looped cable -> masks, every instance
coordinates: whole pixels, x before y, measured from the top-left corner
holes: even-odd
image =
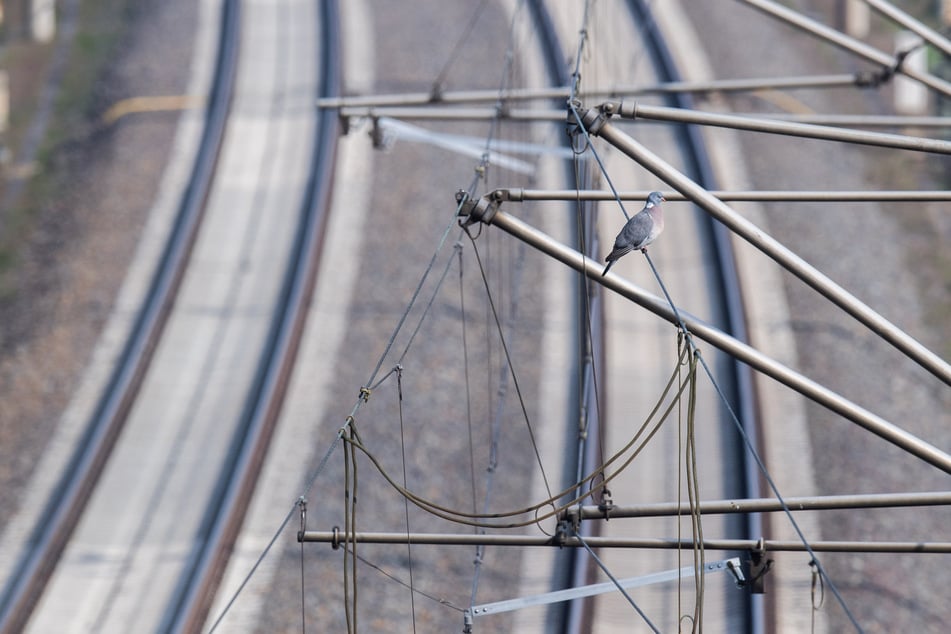
[[[823,579],[818,567],[818,562],[813,558],[809,563],[811,571],[811,588],[810,593],[812,610],[811,617],[811,631],[815,633],[816,627],[816,614],[822,606],[824,602],[825,592]],[[817,600],[817,586],[818,588],[818,603]]]

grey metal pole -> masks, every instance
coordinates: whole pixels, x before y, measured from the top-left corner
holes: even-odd
[[[872,7],[898,24],[919,35],[926,41],[947,55],[951,56],[951,41],[939,33],[885,0],[862,0],[868,5]]]
[[[951,142],[913,136],[845,129],[836,126],[881,127],[922,127],[951,128],[951,119],[944,117],[916,117],[813,115],[729,115],[628,103],[621,114],[631,115],[631,109],[636,108],[636,117],[646,122],[658,121],[701,124],[754,131],[901,149],[947,154],[951,154]],[[386,117],[403,120],[480,121],[502,119],[517,121],[542,121],[563,122],[565,111],[554,109],[506,109],[502,112],[493,107],[457,106],[382,106],[340,106],[340,116],[346,118]],[[815,125],[822,122],[829,125]]]
[[[868,128],[951,128],[951,118],[938,116],[898,115],[849,115],[827,114],[737,114],[736,116],[784,121],[825,126]]]
[[[710,194],[723,201],[790,202],[916,202],[951,201],[951,191],[945,190],[917,191],[905,190],[877,191],[781,191],[758,190],[738,191],[710,190]],[[536,201],[615,201],[615,194],[608,190],[539,190],[514,188],[497,190],[489,194],[511,202]],[[619,191],[617,197],[624,201],[632,200],[645,201],[650,192],[646,189],[637,191]],[[663,191],[666,201],[683,201],[690,199],[678,191]]]
[[[564,111],[553,109],[508,109],[501,113],[495,107],[444,107],[424,106],[386,107],[342,107],[339,114],[343,117],[367,117],[384,116],[400,119],[481,121],[501,118],[506,120],[525,121],[564,121]]]
[[[625,118],[654,120],[713,126],[775,134],[829,140],[867,145],[945,154],[951,154],[951,142],[942,140],[824,126],[765,118],[704,112],[679,108],[646,105],[638,102],[605,103],[601,108],[608,114],[616,114]]]
[[[356,532],[348,535],[339,530],[331,531],[305,531],[298,534],[298,542],[329,543],[338,548],[348,542],[387,544],[515,546],[520,547],[583,547],[582,542],[573,536],[562,539],[544,536],[505,534],[374,532]],[[944,542],[830,541],[810,542],[809,547],[816,552],[923,553],[951,553],[951,543]],[[590,548],[607,548],[692,549],[695,545],[693,539],[625,538],[587,537],[583,540]],[[743,551],[761,548],[767,551],[806,551],[806,545],[799,541],[723,539],[710,539],[702,541],[705,550],[730,550]]]
[[[930,74],[903,68],[894,57],[845,34],[770,0],[739,0],[750,6],[800,29],[827,41],[867,60],[895,70],[922,83],[927,86],[947,96],[951,96],[951,84]]]
[[[894,346],[944,382],[951,386],[951,365],[873,310],[776,240],[764,232],[688,177],[635,140],[609,123],[596,110],[588,110],[584,115],[584,124],[591,134],[598,135],[679,191],[732,230]]]
[[[836,393],[787,367],[748,345],[679,308],[678,312],[691,333],[800,393],[947,473],[951,473],[951,456],[893,424],[849,401]],[[584,274],[590,279],[640,305],[677,326],[676,318],[668,303],[660,298],[643,290],[617,274],[601,275],[601,264],[568,247],[533,227],[489,205],[488,210],[477,219],[495,226]]]
[[[613,96],[676,93],[741,92],[771,89],[786,89],[837,87],[863,85],[862,76],[854,74],[834,74],[826,75],[739,79],[724,79],[704,81],[684,81],[596,88],[581,91],[579,96],[589,99],[596,96],[607,98]],[[541,88],[514,88],[501,91],[495,89],[452,91],[434,94],[430,92],[395,93],[376,95],[361,95],[321,98],[315,102],[319,108],[339,108],[436,105],[505,101],[542,100],[562,98],[567,99],[571,93],[570,87],[545,87]]]
[[[790,511],[806,511],[840,509],[868,509],[922,506],[951,506],[951,491],[901,493],[798,497],[790,497],[783,500]],[[700,502],[696,507],[701,514],[720,514],[778,512],[786,510],[778,499],[770,498],[714,500]],[[674,516],[687,514],[691,511],[684,503],[671,502],[626,506],[614,506],[608,513],[609,519]],[[583,520],[592,519],[605,519],[605,510],[597,506],[587,505],[581,508],[578,517]]]

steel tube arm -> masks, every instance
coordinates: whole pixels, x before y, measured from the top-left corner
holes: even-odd
[[[871,191],[789,190],[784,191],[774,190],[722,191],[709,190],[710,194],[723,201],[792,202],[918,202],[951,201],[951,191],[945,190],[916,191],[908,190]],[[543,190],[514,188],[496,190],[498,198],[513,202],[538,201],[613,201],[617,198],[623,201],[631,200],[645,201],[650,192],[646,190],[613,192],[609,190]],[[664,198],[669,201],[681,201],[690,200],[686,195],[676,191],[663,191]]]
[[[298,533],[298,542],[329,543],[338,548],[348,542],[388,544],[446,545],[482,545],[489,546],[582,547],[582,542],[576,537],[567,537],[562,540],[546,536],[507,534],[479,534],[465,533],[455,534],[388,532],[361,532],[346,534],[339,530],[329,531],[304,531]],[[951,542],[826,541],[808,543],[813,552],[939,553],[951,553]],[[663,549],[694,548],[695,542],[691,539],[586,537],[584,541],[590,548],[640,548]],[[730,539],[705,539],[702,547],[707,550],[729,550],[742,551],[753,550],[761,547],[767,551],[787,551],[804,552],[807,546],[801,541]]]
[[[951,96],[951,84],[928,73],[924,73],[902,67],[892,56],[805,16],[795,11],[770,0],[741,0],[745,4],[786,22],[791,25],[827,41],[867,60],[902,73],[947,96]]]
[[[607,103],[601,108],[606,112],[619,115],[624,118],[653,120],[691,124],[706,125],[758,132],[836,141],[866,145],[945,154],[951,154],[951,142],[944,140],[826,126],[775,119],[714,113],[678,108],[646,105],[636,102],[621,102],[620,104]]]
[[[951,491],[922,492],[796,497],[784,498],[785,508],[778,499],[769,498],[720,500],[701,501],[696,508],[702,514],[720,514],[780,512],[787,508],[791,511],[805,511],[839,509],[871,509],[904,507],[951,506]],[[689,508],[682,502],[668,502],[627,506],[614,506],[607,514],[610,519],[673,516],[689,514]],[[602,507],[589,505],[581,507],[579,515],[581,520],[605,518],[606,512]]]
[[[591,124],[589,132],[601,137],[692,200],[696,204],[803,281],[947,384],[951,386],[951,366],[923,345],[869,307],[783,245],[750,222],[688,177],[632,138],[589,110],[584,116],[585,126]]]
[[[951,473],[951,456],[893,424],[851,402],[825,387],[785,366],[750,346],[678,308],[679,315],[693,335],[709,343],[769,376],[947,473]],[[643,290],[627,280],[615,274],[602,277],[600,264],[512,216],[491,207],[490,212],[482,215],[479,219],[495,226],[584,274],[593,281],[602,285],[647,309],[673,324],[678,324],[670,306],[662,299]]]
[[[915,33],[946,55],[951,56],[951,42],[945,37],[885,0],[862,0],[866,3],[898,24]]]

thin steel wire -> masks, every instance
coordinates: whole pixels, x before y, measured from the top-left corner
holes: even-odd
[[[594,551],[587,543],[582,536],[575,532],[574,535],[598,566],[617,588],[637,613],[651,629],[656,634],[660,634],[660,630],[655,626],[649,618],[637,604],[630,595],[623,587],[615,576],[610,571]]]

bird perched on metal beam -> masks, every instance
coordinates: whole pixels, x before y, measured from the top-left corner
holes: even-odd
[[[606,259],[607,265],[602,273],[603,277],[618,259],[624,255],[636,249],[646,252],[646,247],[658,237],[664,228],[664,219],[660,205],[662,201],[666,200],[660,192],[654,191],[648,195],[644,208],[628,220],[616,238],[613,249]]]

